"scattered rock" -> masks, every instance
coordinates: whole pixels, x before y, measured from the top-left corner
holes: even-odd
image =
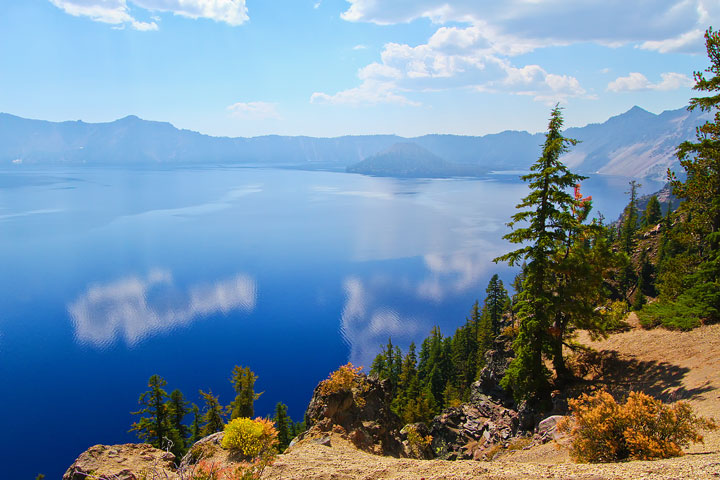
[[[441,414],[433,419],[430,426],[430,433],[433,437],[432,446],[435,453],[442,458],[451,460],[466,459],[483,459],[483,453],[496,446],[506,447],[519,431],[518,413],[498,403],[486,395],[475,394],[472,402],[444,410]]]
[[[172,453],[157,449],[148,444],[124,444],[122,445],[96,445],[83,452],[68,469],[63,476],[63,480],[84,480],[88,478],[120,480],[138,480],[148,478],[161,478],[171,480],[179,479],[175,466],[175,457]]]

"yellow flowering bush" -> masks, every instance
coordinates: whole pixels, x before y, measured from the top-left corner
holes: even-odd
[[[602,390],[592,395],[586,394],[568,402],[572,413],[572,420],[557,425],[560,431],[569,432],[572,436],[571,456],[578,462],[612,462],[627,459],[647,460],[682,456],[682,447],[687,447],[690,443],[702,442],[703,438],[699,431],[716,429],[717,425],[712,421],[696,415],[688,404],[683,402],[667,405],[652,397],[639,392],[631,392],[625,404],[618,404],[610,394]]]
[[[226,425],[224,431],[221,447],[238,451],[247,457],[256,457],[264,452],[272,449],[277,442],[277,432],[274,427],[273,423],[269,420],[260,418],[253,420],[249,418],[236,418]]]

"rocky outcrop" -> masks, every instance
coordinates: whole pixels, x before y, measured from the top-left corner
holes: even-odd
[[[499,336],[493,343],[493,347],[486,352],[484,357],[485,365],[479,375],[479,379],[471,387],[471,403],[478,401],[477,395],[489,397],[500,403],[506,407],[512,407],[514,403],[512,396],[500,386],[500,382],[504,375],[512,359],[513,353],[508,340],[503,336]]]
[[[474,397],[472,402],[444,410],[441,414],[435,417],[430,424],[430,435],[432,435],[432,448],[437,455],[443,458],[452,460],[463,459],[472,459],[481,460],[486,459],[484,453],[495,447],[502,448],[507,446],[519,432],[518,427],[519,423],[517,411],[507,408],[488,397],[478,393]]]
[[[306,413],[307,431],[299,439],[324,437],[328,432],[340,433],[353,442],[358,448],[372,453],[395,456],[403,456],[404,452],[399,431],[402,426],[399,417],[389,409],[392,398],[391,388],[388,381],[359,373],[353,387],[325,395],[321,393],[320,385],[316,388]]]
[[[83,452],[70,467],[63,476],[63,480],[83,480],[87,479],[108,480],[139,480],[149,478],[159,478],[170,480],[179,479],[175,467],[175,457],[172,453],[157,449],[148,444],[124,444],[122,445],[96,445]]]

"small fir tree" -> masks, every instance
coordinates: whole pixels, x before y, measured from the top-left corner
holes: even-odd
[[[231,380],[233,387],[237,394],[230,406],[231,412],[231,420],[239,417],[250,418],[254,416],[254,403],[263,393],[255,393],[254,389],[254,385],[258,377],[252,371],[249,367],[235,366],[233,370]]]
[[[287,406],[281,402],[277,402],[275,409],[275,413],[273,420],[276,426],[278,437],[278,450],[282,453],[289,445],[293,437],[291,433],[292,427],[292,422],[287,412]]]
[[[166,401],[168,397],[167,392],[163,389],[168,383],[158,375],[152,375],[148,381],[149,390],[142,393],[139,398],[138,402],[141,406],[140,410],[131,413],[134,415],[141,415],[140,419],[132,424],[130,431],[134,431],[141,440],[158,448],[165,449],[168,444],[168,440],[172,426],[168,414]]]
[[[201,418],[202,425],[201,428],[201,436],[204,437],[223,430],[225,425],[224,418],[224,410],[219,401],[219,397],[212,394],[211,390],[207,393],[200,390],[199,392],[205,403],[204,412]]]

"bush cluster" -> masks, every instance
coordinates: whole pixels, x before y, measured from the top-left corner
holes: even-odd
[[[240,417],[233,420],[225,426],[223,439],[221,445],[224,448],[234,450],[249,458],[257,457],[267,452],[271,451],[277,442],[277,432],[273,424],[270,420],[259,418],[254,420]]]
[[[610,394],[602,390],[592,395],[586,394],[568,402],[573,415],[571,421],[561,423],[558,427],[561,431],[570,432],[573,437],[570,455],[578,462],[611,462],[629,459],[644,460],[666,458],[682,455],[682,447],[687,447],[690,443],[702,442],[703,438],[698,431],[716,429],[717,425],[712,421],[696,415],[688,404],[683,402],[667,405],[652,397],[639,392],[631,392],[625,404],[618,404]]]

